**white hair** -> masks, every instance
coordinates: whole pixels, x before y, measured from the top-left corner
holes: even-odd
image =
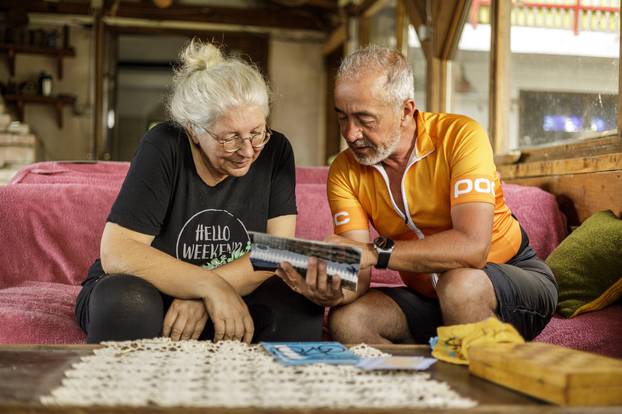
[[[169,98],[168,107],[172,120],[185,127],[197,130],[205,129],[211,126],[213,122],[231,108],[252,105],[260,107],[267,119],[269,112],[269,91],[265,81],[257,68],[237,58],[225,58],[217,47],[210,43],[203,43],[199,40],[193,39],[179,55],[181,66],[175,70],[172,93]]]
[[[381,98],[388,104],[394,106],[396,110],[400,110],[404,102],[409,99],[414,99],[414,80],[413,73],[405,58],[399,51],[374,45],[370,45],[362,49],[357,50],[345,58],[342,62],[337,73],[337,80],[357,79],[365,75],[372,73],[377,73],[386,76],[384,87],[381,90]]]

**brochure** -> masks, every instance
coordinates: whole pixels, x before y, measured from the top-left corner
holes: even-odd
[[[343,364],[354,365],[361,361],[359,357],[342,344],[338,342],[261,342],[261,344],[268,352],[274,356],[277,361],[285,365],[297,365],[318,364],[322,363],[327,364]]]
[[[251,262],[256,270],[276,270],[281,262],[289,262],[301,275],[305,276],[309,257],[312,256],[326,262],[328,277],[337,275],[342,279],[342,287],[351,290],[356,291],[362,251],[359,248],[300,239],[285,238],[257,232],[249,232],[251,240]]]

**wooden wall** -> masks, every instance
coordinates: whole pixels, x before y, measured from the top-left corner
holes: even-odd
[[[622,140],[616,135],[577,143],[567,144],[525,152],[519,159],[520,163],[512,164],[498,165],[498,170],[504,182],[526,185],[535,185],[556,195],[561,208],[567,216],[569,225],[574,226],[578,225],[593,213],[601,210],[610,209],[619,216],[622,215]]]

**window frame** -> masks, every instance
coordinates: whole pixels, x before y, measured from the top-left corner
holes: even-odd
[[[509,136],[510,82],[509,71],[511,63],[510,39],[512,0],[491,0],[491,30],[489,108],[489,134],[496,158],[501,165],[528,162],[593,156],[594,150],[590,147],[596,147],[599,154],[622,154],[622,73],[622,65],[619,64],[617,130],[614,134],[596,133],[592,136],[562,143],[556,142],[536,147],[525,147],[518,150],[509,151]],[[470,13],[471,0],[453,0],[453,7],[445,0],[442,11],[427,0],[396,0],[396,31],[399,31],[401,19],[408,19],[415,28],[423,49],[427,65],[426,77],[427,81],[426,106],[430,111],[441,112],[447,108],[448,63],[454,58],[463,25],[466,17]],[[356,18],[358,29],[358,45],[367,45],[369,31],[369,18],[384,6],[387,0],[367,0],[354,7],[352,16]],[[399,46],[404,47],[403,35],[396,33]],[[620,27],[622,27],[622,10],[620,15]],[[616,164],[618,169],[622,169],[622,164]],[[622,43],[620,48],[622,56]]]

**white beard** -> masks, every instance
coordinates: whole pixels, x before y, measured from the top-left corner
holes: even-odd
[[[383,161],[393,154],[399,143],[400,139],[400,129],[399,125],[393,133],[391,140],[385,144],[375,145],[363,138],[356,143],[360,141],[364,144],[359,146],[367,146],[373,148],[373,154],[365,156],[358,155],[355,151],[351,151],[354,156],[361,165],[371,166],[377,164]]]

